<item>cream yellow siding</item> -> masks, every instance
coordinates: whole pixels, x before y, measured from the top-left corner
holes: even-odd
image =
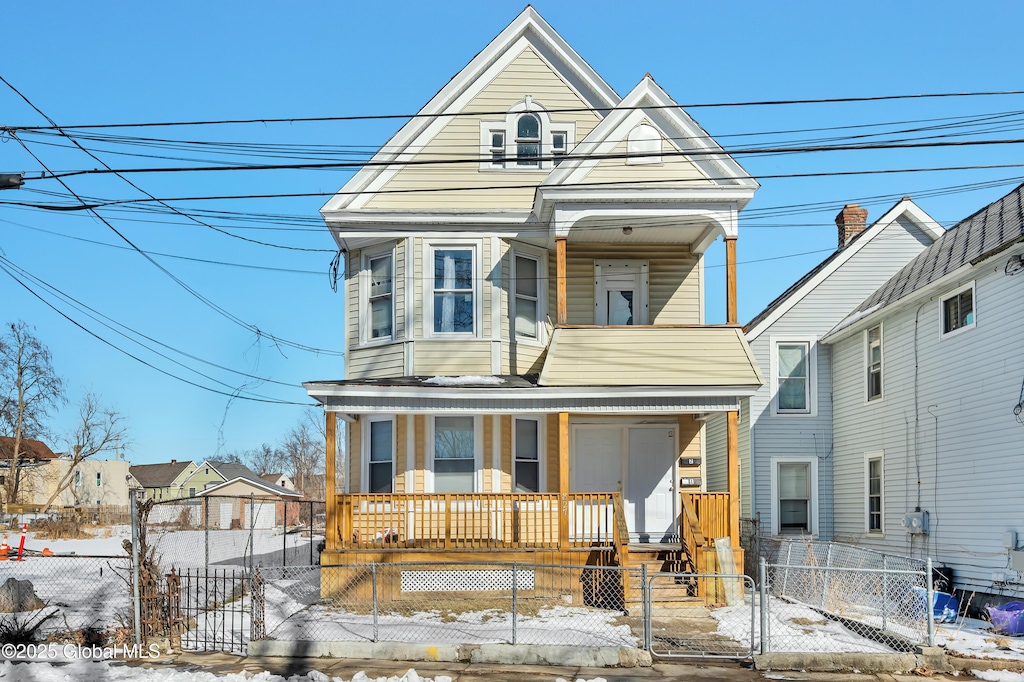
[[[569,324],[586,325],[595,324],[595,261],[614,259],[641,260],[648,262],[648,298],[649,324],[659,325],[699,324],[701,299],[700,277],[697,258],[686,245],[639,245],[570,243],[567,249],[566,262],[567,320]],[[555,287],[550,285],[548,293],[548,310],[556,310]],[[549,253],[549,273],[553,283],[556,270],[555,253]]]
[[[694,478],[701,477],[701,464],[694,466],[688,466],[681,464],[682,460],[691,458],[700,459],[702,450],[701,443],[703,435],[702,422],[698,421],[691,415],[681,415],[678,420],[679,430],[680,462],[677,473],[678,477]],[[697,491],[701,489],[687,487],[682,490]]]
[[[357,493],[361,492],[361,486],[362,478],[361,474],[362,460],[361,436],[362,434],[362,418],[357,418],[356,422],[349,425],[348,431],[350,436],[348,484],[348,490],[352,493]]]
[[[415,343],[414,366],[414,374],[424,376],[491,375],[491,345],[489,341],[438,341],[420,340]]]
[[[506,493],[512,492],[512,416],[503,414],[500,418],[501,464],[501,488],[499,492]]]
[[[484,117],[460,116],[453,119],[413,157],[414,164],[432,160],[470,159],[470,162],[446,165],[409,165],[398,172],[365,206],[369,209],[477,210],[498,208],[513,209],[530,209],[534,196],[534,187],[546,177],[547,171],[528,172],[480,170],[478,162],[480,151],[480,122],[504,119],[503,114],[488,115],[492,112],[505,112],[529,95],[546,109],[583,109],[588,106],[551,67],[530,47],[526,48],[464,107],[465,112],[489,112]],[[556,123],[576,123],[576,143],[587,135],[600,120],[597,114],[587,111],[551,114]],[[407,190],[442,190],[412,193]],[[468,188],[462,192],[451,188]]]
[[[407,433],[410,417],[405,415],[398,415],[395,419],[395,457],[393,474],[394,478],[394,487],[393,489],[395,493],[406,493],[406,478],[405,473],[407,469],[408,455],[408,433]]]
[[[403,239],[398,241],[395,248],[394,265],[393,296],[394,328],[394,339],[401,339],[405,337],[405,303],[406,289],[405,285],[406,263],[405,252],[408,247],[409,239]]]
[[[546,492],[559,492],[559,422],[557,413],[547,415],[546,434],[546,450],[547,454],[546,467]]]
[[[359,345],[360,333],[359,306],[360,294],[359,290],[361,262],[361,251],[354,250],[347,253],[345,257],[345,298],[347,347],[350,351]]]
[[[579,329],[565,328],[555,330],[539,383],[546,386],[629,385],[736,386],[757,386],[763,384],[763,379],[740,329],[732,327],[677,328],[673,327],[604,327]]]
[[[481,419],[483,431],[483,441],[482,492],[486,493],[499,492],[493,489],[492,471],[493,455],[494,448],[493,439],[493,422],[490,415],[486,415]]]
[[[426,415],[414,415],[414,449],[415,453],[414,490],[411,492],[421,493],[426,491],[424,470],[426,465]]]
[[[384,345],[378,345],[365,348],[356,348],[350,349],[347,360],[347,379],[354,379],[399,377],[404,375],[404,342],[398,342]]]
[[[214,494],[218,497],[243,497],[248,498],[251,494],[259,498],[277,498],[278,495],[270,491],[255,485],[242,481],[236,481],[218,489]]]
[[[654,185],[661,187],[684,186],[693,187],[699,179],[701,185],[713,185],[693,162],[682,156],[664,156],[661,164],[628,164],[625,156],[628,152],[627,142],[623,139],[608,155],[615,157],[599,161],[591,171],[581,180],[581,184],[628,182],[632,185],[649,181]],[[663,141],[663,150],[672,152],[679,151],[667,141]]]

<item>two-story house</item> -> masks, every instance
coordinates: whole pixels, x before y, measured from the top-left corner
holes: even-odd
[[[682,541],[729,537],[735,547],[738,535],[737,408],[762,385],[762,377],[736,319],[735,267],[738,215],[759,186],[648,74],[622,98],[529,6],[421,109],[320,211],[345,258],[345,378],[303,384],[327,412],[327,453],[334,453],[338,419],[347,424],[345,490],[328,489],[326,564],[432,557],[482,550],[490,560],[628,564],[630,554],[685,548]],[[724,492],[705,493],[701,490],[704,417],[728,414],[730,476]],[[727,325],[705,325],[703,253],[719,238],[726,246]],[[327,485],[336,481],[334,456],[327,457]]]

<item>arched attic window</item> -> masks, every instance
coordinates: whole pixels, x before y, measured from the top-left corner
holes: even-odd
[[[541,146],[541,123],[539,117],[532,113],[525,113],[518,116],[516,128],[516,157],[518,166],[529,166],[536,167],[540,166]]]
[[[628,154],[627,165],[662,164],[662,136],[653,126],[646,124],[640,124],[633,128],[629,133],[627,140],[627,148]]]

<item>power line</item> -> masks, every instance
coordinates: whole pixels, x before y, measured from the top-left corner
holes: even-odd
[[[7,131],[97,129],[254,124],[328,122],[459,117],[506,116],[507,110],[480,110],[476,111],[445,113],[434,113],[384,114],[308,117],[236,119],[88,124],[37,126],[28,125],[4,126]],[[546,113],[572,113],[670,109],[721,108],[791,105],[849,103],[941,98],[978,97],[1023,95],[1022,89],[1001,91],[976,91],[823,98],[691,103],[627,107],[621,106],[595,107],[571,107],[544,109]]]
[[[207,306],[227,319],[255,334],[257,338],[266,337],[276,344],[283,345],[310,352],[334,355],[343,355],[342,352],[316,348],[271,335],[261,331],[257,326],[247,323],[218,305],[198,292],[168,270],[143,251],[110,223],[96,210],[90,209],[93,214],[127,244],[182,288]],[[0,75],[0,82],[4,83],[37,112],[53,124],[53,121],[5,79]],[[49,170],[39,157],[35,155],[23,141],[13,135],[11,136],[20,143],[27,153],[49,172]],[[62,179],[58,178],[58,182],[82,204],[87,205]],[[153,199],[173,210],[173,208],[149,195]],[[134,187],[145,194],[145,192],[128,181]],[[99,162],[104,162],[90,154]]]

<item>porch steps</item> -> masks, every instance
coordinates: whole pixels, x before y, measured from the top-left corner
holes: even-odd
[[[648,579],[660,573],[676,574],[689,571],[686,560],[686,554],[682,546],[677,544],[630,544],[629,549],[629,565],[632,570],[626,589],[625,602],[627,609],[640,608],[643,594],[642,573],[637,570],[645,566]],[[653,587],[651,595],[652,607],[656,610],[667,610],[690,607],[701,607],[705,604],[696,594],[696,583],[678,578],[661,578],[653,581]]]

